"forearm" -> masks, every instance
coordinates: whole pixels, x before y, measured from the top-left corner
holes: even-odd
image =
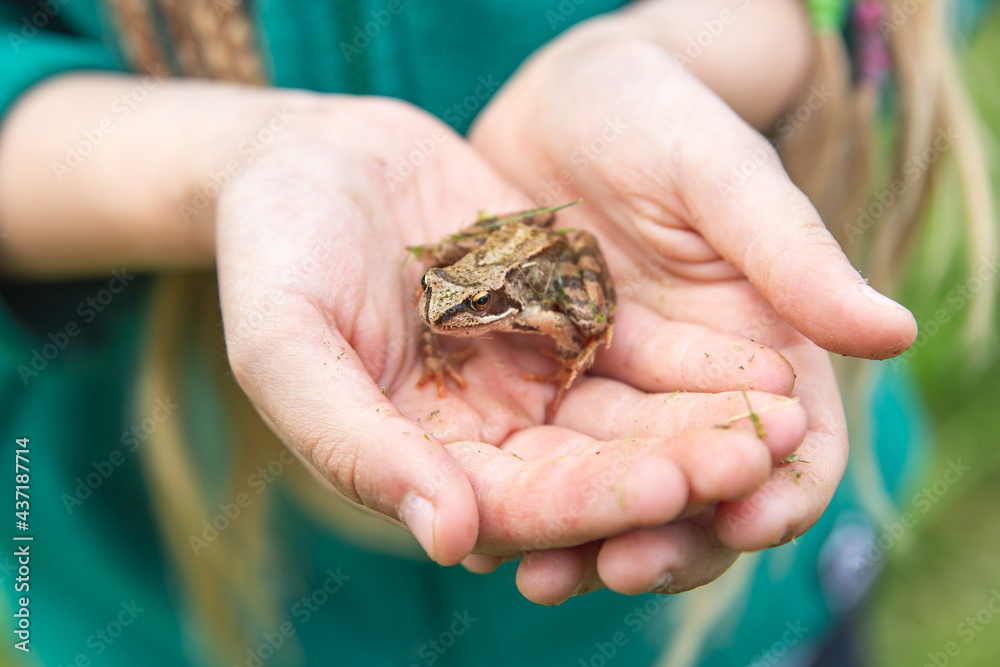
[[[214,258],[213,207],[220,188],[277,138],[296,133],[296,122],[318,105],[318,96],[294,91],[268,90],[192,81],[94,74],[75,74],[51,79],[25,94],[0,126],[0,230],[5,235],[0,246],[0,270],[7,275],[50,277],[101,272],[124,263],[136,270],[210,265]]]
[[[213,207],[220,188],[273,141],[285,141],[309,129],[329,106],[327,97],[299,91],[257,89],[207,82],[89,74],[75,74],[51,79],[25,94],[0,127],[0,269],[0,273],[46,277],[101,272],[124,263],[137,270],[209,265],[214,257]],[[766,130],[798,95],[811,65],[813,41],[804,12],[796,0],[647,0],[579,27],[580,34],[597,27],[602,37],[619,32],[654,41],[669,50],[754,126]]]
[[[648,39],[669,51],[696,76],[723,99],[744,119],[759,130],[767,131],[795,101],[808,81],[815,57],[815,38],[802,2],[798,0],[648,0],[632,4],[611,19],[614,30]],[[594,21],[595,35],[604,28],[597,28],[598,20]]]

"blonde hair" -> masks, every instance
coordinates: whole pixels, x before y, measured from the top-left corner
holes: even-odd
[[[975,114],[961,85],[957,64],[944,31],[943,2],[912,3],[905,0],[883,0],[880,28],[891,56],[899,126],[879,127],[882,88],[874,81],[854,81],[851,59],[840,31],[822,31],[818,36],[818,55],[809,90],[827,89],[831,101],[812,111],[811,118],[777,146],[790,178],[806,193],[849,258],[875,288],[890,295],[897,294],[907,274],[925,219],[923,213],[941,171],[950,163],[958,172],[965,210],[960,223],[943,231],[944,243],[934,264],[921,266],[925,286],[940,282],[956,254],[965,253],[968,272],[997,251],[997,231],[986,160]],[[849,468],[859,500],[877,526],[884,526],[899,513],[885,486],[870,437],[869,407],[873,385],[873,363],[865,360],[833,357],[847,412],[851,446]],[[683,614],[680,644],[666,648],[659,663],[662,667],[682,667],[696,662],[697,654],[689,645],[701,646],[711,627],[727,612],[715,606],[717,613]],[[969,349],[981,345],[989,336],[996,296],[988,289],[974,295],[965,331]],[[939,132],[957,129],[945,160],[932,159],[922,170],[907,167],[931,149]],[[705,609],[717,595],[708,587],[690,592],[684,608]],[[879,214],[863,219],[878,195],[892,192],[894,201]],[[892,134],[896,144],[887,157],[876,150]],[[737,579],[753,576],[753,567],[728,572]],[[900,194],[893,193],[893,184],[908,183]]]
[[[778,147],[791,178],[809,197],[853,261],[878,289],[893,295],[898,289],[920,231],[921,214],[939,170],[947,160],[958,170],[965,204],[964,229],[952,229],[941,263],[928,269],[940,280],[950,257],[964,248],[973,266],[975,252],[992,253],[997,245],[994,216],[984,157],[971,107],[958,82],[957,69],[942,26],[941,3],[884,0],[886,16],[902,10],[907,20],[885,33],[893,61],[900,122],[891,157],[885,161],[877,150],[880,89],[865,82],[855,86],[847,50],[838,31],[820,33],[813,83],[832,89],[831,99]],[[258,501],[200,557],[193,556],[188,541],[209,515],[206,485],[201,483],[188,453],[198,437],[177,425],[154,432],[143,460],[159,522],[195,613],[209,629],[205,645],[238,660],[256,629],[274,623],[274,605],[260,575],[268,565],[264,503]],[[249,20],[238,0],[158,0],[156,9],[143,0],[106,0],[117,23],[127,58],[138,71],[177,71],[185,75],[262,85],[267,82],[259,43],[255,44]],[[247,472],[277,456],[283,447],[263,424],[231,378],[227,376],[214,277],[175,276],[161,279],[154,296],[139,410],[165,395],[177,395],[182,352],[191,352],[184,332],[197,331],[207,337],[200,342],[213,353],[231,415],[233,451],[230,486],[235,491]],[[838,368],[852,421],[852,473],[862,478],[863,501],[877,521],[895,513],[884,490],[866,433],[868,366],[860,360],[839,360]],[[931,147],[937,132],[950,126],[959,130],[946,159],[932,163],[879,217],[877,223],[852,234],[859,224],[858,211],[866,209],[876,193],[905,177],[907,161]],[[687,593],[688,603],[701,611],[687,620],[683,635],[692,638],[664,656],[662,665],[691,663],[714,620],[724,612],[709,599],[715,587]],[[992,318],[994,297],[985,291],[974,298],[968,330],[971,341],[984,337]],[[316,511],[336,514],[334,524],[352,523],[357,533],[365,533],[364,523],[329,497],[324,503],[308,490],[299,497]],[[296,464],[294,490],[321,488],[303,468]],[[170,40],[161,40],[157,17],[167,26]],[[370,546],[392,538],[380,534],[369,541]],[[752,577],[753,567],[741,567],[741,577]]]
[[[257,498],[208,544],[196,543],[214,517],[208,497],[211,485],[201,479],[190,452],[218,448],[218,442],[201,442],[205,435],[186,430],[177,418],[163,423],[139,452],[158,524],[196,623],[187,625],[200,631],[200,636],[188,638],[192,649],[214,661],[242,662],[244,648],[263,632],[277,627],[275,592],[268,587],[273,551],[266,544],[267,495]],[[223,499],[237,498],[256,469],[276,459],[282,452],[280,443],[261,421],[228,372],[221,330],[217,286],[213,275],[164,275],[157,280],[151,299],[147,339],[135,409],[139,415],[164,396],[179,396],[183,411],[182,375],[186,356],[201,354],[227,409],[232,464]],[[125,56],[135,69],[149,73],[178,71],[185,75],[261,86],[266,84],[261,52],[255,45],[249,19],[235,0],[224,2],[204,0],[159,0],[156,7],[143,0],[107,0],[115,20]],[[166,49],[159,39],[157,14],[167,26],[172,48]],[[293,637],[283,652],[288,659],[295,651]]]
[[[941,171],[951,165],[958,173],[965,209],[959,224],[942,231],[944,246],[934,255],[938,261],[921,266],[924,286],[940,283],[955,256],[964,250],[969,271],[997,250],[996,222],[985,155],[975,114],[962,86],[958,66],[944,30],[943,2],[912,3],[905,0],[885,0],[879,27],[891,54],[899,116],[898,127],[884,127],[882,134],[895,134],[895,148],[886,160],[873,147],[883,142],[878,131],[880,88],[867,81],[852,85],[851,62],[839,32],[820,34],[815,83],[832,89],[831,99],[843,99],[845,104],[824,104],[807,126],[779,149],[790,176],[810,198],[851,260],[878,290],[895,295],[908,272],[924,219],[923,213]],[[866,508],[880,524],[893,518],[895,509],[885,489],[867,435],[870,430],[867,420],[872,365],[859,360],[834,358],[848,410],[852,443],[851,472],[859,478],[858,488]],[[995,294],[985,289],[972,298],[965,336],[970,349],[986,341],[994,314]],[[933,145],[942,132],[948,133],[947,156]],[[929,150],[934,152],[933,160],[921,159]],[[882,203],[891,192],[892,202],[887,206]]]

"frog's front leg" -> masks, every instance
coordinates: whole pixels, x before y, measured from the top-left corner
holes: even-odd
[[[439,398],[445,398],[447,394],[444,381],[446,375],[452,379],[461,389],[465,389],[468,385],[456,368],[476,353],[476,349],[470,347],[454,355],[447,357],[438,350],[436,343],[437,334],[425,325],[422,330],[420,346],[421,356],[423,360],[424,370],[416,385],[417,390],[423,388],[430,380],[434,380],[436,384]]]

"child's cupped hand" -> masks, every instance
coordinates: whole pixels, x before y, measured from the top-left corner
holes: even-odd
[[[774,466],[753,493],[714,496],[723,502],[691,519],[638,528],[600,542],[528,554],[518,571],[519,586],[530,598],[547,602],[564,598],[574,587],[591,590],[605,586],[625,593],[684,591],[718,577],[742,551],[761,549],[788,541],[810,529],[827,506],[845,470],[849,442],[839,392],[826,350],[866,358],[887,358],[906,350],[917,332],[910,313],[872,290],[851,266],[806,197],[789,180],[773,147],[659,44],[624,33],[620,23],[598,19],[561,37],[530,59],[481,114],[470,134],[472,145],[505,176],[541,204],[583,197],[584,205],[567,209],[560,225],[588,228],[599,237],[621,294],[615,345],[598,359],[592,373],[605,377],[570,393],[554,424],[579,431],[598,441],[653,431],[665,435],[653,405],[667,391],[732,391],[741,385],[799,398],[808,420],[797,463]],[[708,471],[730,454],[693,442],[690,453]],[[785,427],[793,414],[786,408],[766,416]],[[602,383],[618,385],[595,401]],[[792,367],[775,363],[773,350],[779,351]],[[731,345],[712,345],[728,335]]]
[[[750,495],[770,478],[775,463],[796,449],[807,433],[803,406],[786,401],[794,385],[793,367],[776,352],[680,308],[675,312],[650,305],[643,289],[623,291],[618,304],[615,341],[595,367],[597,377],[584,377],[570,390],[554,424],[543,424],[555,388],[523,379],[521,374],[549,367],[541,338],[505,333],[467,342],[480,351],[461,369],[469,385],[464,390],[449,382],[445,399],[431,385],[418,390],[420,321],[413,303],[422,268],[406,262],[409,246],[435,241],[474,220],[479,209],[501,214],[533,207],[531,201],[442,123],[403,103],[377,99],[329,97],[237,176],[220,199],[215,217],[219,285],[229,359],[241,386],[276,433],[349,500],[406,525],[433,559],[451,565],[476,552],[468,566],[486,570],[500,559],[528,552],[582,549],[591,563],[605,538],[628,539],[635,529],[671,527],[674,520]],[[608,233],[612,221],[587,201],[570,222],[600,232],[617,282],[646,270],[647,255],[628,253],[632,238]],[[741,317],[752,311],[739,305],[742,298],[763,304],[745,284],[706,286],[719,297],[705,306]],[[641,549],[634,567],[652,582],[660,575]],[[530,595],[532,599],[551,603],[567,598],[575,586]],[[767,435],[761,438],[747,413],[747,400],[759,414]],[[563,580],[580,579],[576,564],[559,569]],[[748,396],[733,390],[741,377]],[[699,576],[714,579],[724,567]]]

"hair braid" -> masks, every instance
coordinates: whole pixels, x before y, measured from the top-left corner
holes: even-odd
[[[186,5],[190,29],[190,35],[197,47],[201,65],[205,71],[208,78],[261,85],[264,83],[259,53],[251,39],[251,29],[246,13],[235,4],[210,2],[203,0],[167,0],[166,4]]]
[[[217,387],[234,432],[228,443],[233,447],[229,479],[206,482],[199,475],[191,452],[201,446],[214,447],[217,443],[200,441],[177,424],[157,430],[140,456],[159,529],[197,623],[193,644],[203,651],[210,665],[225,661],[238,662],[249,643],[278,622],[273,585],[273,556],[265,539],[267,502],[258,500],[203,553],[192,552],[191,538],[201,534],[203,522],[212,520],[209,500],[219,487],[232,494],[243,491],[250,473],[276,458],[282,447],[261,422],[251,438],[242,427],[254,410],[238,389]],[[240,0],[156,0],[155,8],[152,0],[105,0],[114,17],[126,57],[135,70],[162,76],[170,73],[256,85],[267,83],[249,19]],[[144,414],[151,402],[165,395],[184,397],[180,380],[182,360],[195,354],[214,361],[212,381],[225,385],[227,367],[224,346],[219,334],[218,289],[213,276],[174,275],[160,276],[151,299],[151,313],[140,380],[137,414]],[[290,660],[299,652],[294,641],[284,649]]]
[[[188,13],[185,6],[188,0],[157,0],[160,11],[163,16],[170,38],[176,60],[181,72],[190,77],[205,77],[206,74],[198,56],[198,46],[192,35]]]
[[[170,70],[157,30],[156,19],[162,17],[170,42],[170,51],[180,75],[258,85],[267,84],[259,48],[255,42],[251,23],[239,0],[156,0],[158,12],[154,11],[149,0],[105,0],[117,23],[126,58],[137,71],[162,73]]]
[[[144,0],[107,0],[107,4],[116,22],[125,57],[134,68],[145,73],[164,73],[169,71],[156,31],[148,3]]]

